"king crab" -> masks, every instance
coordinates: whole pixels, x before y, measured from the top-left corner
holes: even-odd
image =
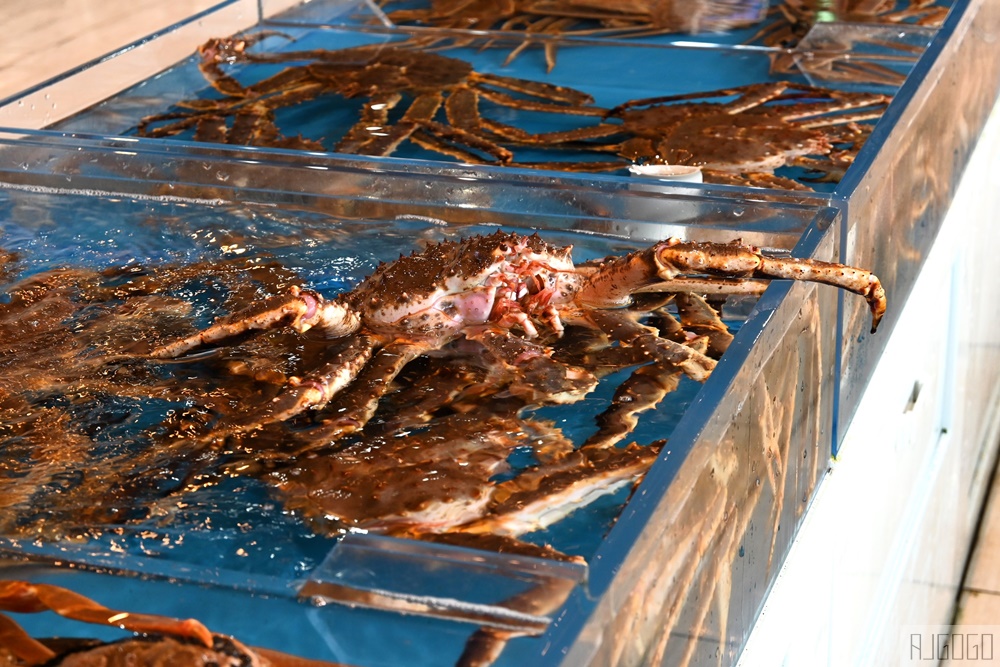
[[[311,138],[283,136],[276,125],[275,111],[329,96],[365,100],[359,119],[336,143],[334,151],[353,154],[389,156],[406,140],[432,151],[471,163],[509,164],[514,154],[496,143],[491,130],[507,126],[481,115],[482,99],[508,109],[579,115],[600,115],[604,111],[590,105],[594,100],[587,94],[567,87],[476,71],[467,61],[396,45],[373,44],[332,50],[323,49],[258,53],[247,50],[255,43],[277,33],[263,32],[243,38],[234,37],[209,40],[199,48],[200,70],[212,87],[227,97],[220,99],[196,99],[178,103],[190,110],[145,116],[136,128],[139,136],[168,137],[193,129],[196,141],[318,150],[324,150],[322,143]],[[247,86],[225,71],[222,65],[292,63],[276,74]]]
[[[222,418],[198,440],[206,445],[265,431],[284,430],[279,447],[261,449],[250,458],[292,460],[299,476],[278,475],[278,484],[310,515],[334,519],[340,529],[357,527],[413,537],[454,532],[518,536],[544,526],[598,495],[638,480],[654,459],[656,447],[618,446],[636,426],[636,415],[657,405],[682,375],[699,382],[708,378],[730,337],[716,313],[692,293],[722,293],[759,287],[761,279],[780,278],[808,280],[837,286],[864,296],[871,308],[874,332],[885,310],[885,294],[877,278],[868,271],[821,261],[772,257],[743,243],[697,243],[672,238],[627,255],[574,266],[569,247],[554,247],[537,237],[499,231],[494,234],[438,243],[381,266],[357,287],[330,300],[300,286],[219,320],[202,330],[153,348],[149,356],[161,360],[182,359],[192,351],[256,331],[289,327],[301,333],[318,328],[330,341],[331,356],[315,370],[281,379],[285,385],[261,408]],[[598,421],[599,431],[576,449],[542,422],[520,418],[523,407],[578,402],[595,389],[602,374],[635,368]],[[538,463],[508,483],[492,482],[515,447],[530,446]],[[399,495],[384,479],[406,471],[415,479],[441,477],[446,489],[424,483],[420,493]],[[337,488],[337,495],[360,479],[377,478],[377,489],[361,483],[356,493],[367,501],[319,498]],[[281,425],[313,412],[321,424],[289,433]],[[403,372],[420,359],[432,391],[425,392],[427,378],[407,381]],[[462,346],[473,349],[474,363],[454,362]],[[662,305],[675,300],[680,321],[665,316]],[[455,366],[426,371],[443,354]],[[564,508],[538,517],[539,501]],[[439,472],[450,460],[462,463],[452,476]],[[304,465],[305,457],[323,454],[324,463]],[[657,326],[646,325],[641,318],[650,314],[661,318]],[[452,442],[455,451],[429,446],[433,443]],[[407,413],[392,402],[421,406]],[[428,427],[433,415],[453,414]],[[382,419],[368,427],[380,408]],[[397,428],[386,436],[385,423]]]
[[[545,402],[573,402],[593,388],[597,380],[588,370],[556,360],[545,340],[562,335],[567,323],[596,329],[622,347],[640,351],[647,359],[674,365],[694,380],[705,380],[716,362],[693,347],[661,336],[630,317],[627,307],[637,293],[690,291],[762,278],[808,280],[833,285],[865,297],[873,315],[873,333],[885,310],[885,295],[877,276],[865,270],[812,260],[771,257],[743,243],[698,243],[672,238],[625,256],[574,266],[570,247],[554,247],[537,237],[499,231],[491,235],[439,243],[382,265],[356,288],[329,301],[314,291],[295,286],[286,293],[220,320],[205,329],[157,347],[149,353],[156,359],[174,359],[202,346],[214,344],[250,331],[290,326],[300,333],[317,327],[336,343],[332,360],[303,377],[293,377],[265,412],[229,426],[229,433],[245,432],[336,403],[331,425],[343,435],[363,428],[398,374],[414,359],[462,339],[479,342],[497,362],[525,378],[542,378],[563,390],[546,389]]]
[[[864,122],[879,119],[891,99],[887,95],[847,92],[786,82],[751,84],[728,89],[631,100],[611,109],[602,123],[570,130],[531,135],[511,127],[495,129],[509,140],[529,145],[573,147],[585,150],[614,153],[638,166],[678,165],[700,169],[706,182],[800,190],[811,189],[799,181],[774,175],[777,168],[798,167],[821,174],[818,180],[838,182],[871,132],[871,125]],[[622,164],[581,162],[563,167],[572,170],[596,170],[621,169]],[[548,168],[560,168],[559,162],[542,165]]]

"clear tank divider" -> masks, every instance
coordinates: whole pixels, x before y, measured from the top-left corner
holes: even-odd
[[[594,233],[649,239],[691,235],[691,228],[698,228],[698,240],[727,242],[737,238],[762,247],[787,248],[796,243],[821,201],[758,201],[726,197],[733,190],[724,186],[696,188],[682,183],[629,181],[601,175],[573,183],[554,183],[538,172],[466,169],[445,172],[423,161],[402,162],[363,158],[348,160],[322,155],[310,155],[308,161],[295,154],[202,145],[183,146],[130,139],[58,135],[40,130],[20,137],[0,131],[0,182],[20,187],[103,192],[132,196],[212,202],[253,202],[271,206],[290,206],[355,219],[429,219],[444,224],[484,222],[484,212],[492,223],[526,226],[552,226]]]
[[[182,561],[165,559],[157,555],[141,556],[123,551],[104,549],[101,545],[70,542],[50,543],[43,540],[0,536],[0,557],[13,562],[24,560],[36,563],[48,563],[54,566],[147,577],[164,578],[172,581],[222,587],[254,593],[287,597],[293,596],[297,582],[286,577],[238,570],[200,564],[193,558]],[[122,533],[132,532],[137,534],[146,530],[115,527]]]
[[[899,86],[931,43],[938,29],[916,26],[834,22],[815,24],[791,52],[794,63],[812,85],[820,86],[848,82],[867,83]]]
[[[464,547],[362,533],[348,533],[334,546],[321,564],[311,572],[298,592],[299,597],[321,604],[329,602],[421,615],[533,634],[543,632],[550,620],[545,612],[558,609],[573,588],[586,579],[587,567],[584,562],[566,562],[511,553],[497,553]]]

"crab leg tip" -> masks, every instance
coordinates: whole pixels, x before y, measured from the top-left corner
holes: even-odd
[[[873,275],[871,277],[871,284],[868,295],[866,296],[872,316],[871,334],[876,333],[878,327],[887,309],[887,303],[885,291],[877,277]]]

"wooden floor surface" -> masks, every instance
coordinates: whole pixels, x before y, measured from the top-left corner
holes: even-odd
[[[0,100],[76,66],[115,50],[216,4],[220,0],[0,0],[0,24],[4,29],[4,45],[0,53]]]

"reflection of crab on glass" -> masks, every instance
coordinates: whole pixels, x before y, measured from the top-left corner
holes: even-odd
[[[930,42],[934,29],[942,26],[951,6],[936,0],[841,0],[837,2],[822,2],[818,0],[783,0],[773,4],[763,25],[746,43],[777,48],[769,54],[771,74],[805,74],[813,81],[834,81],[899,86]]]
[[[749,41],[753,43],[758,42],[767,46],[794,47],[805,37],[811,27],[821,22],[866,23],[900,25],[913,25],[936,28],[942,26],[950,8],[933,0],[911,0],[901,3],[896,0],[842,0],[836,3],[813,0],[781,0],[768,11],[770,19]]]
[[[380,6],[388,10],[385,16],[395,24],[424,26],[449,30],[501,31],[526,37],[542,35],[549,38],[563,36],[588,37],[602,36],[618,38],[645,37],[676,33],[716,32],[744,27],[758,22],[765,4],[765,0],[687,0],[683,2],[667,2],[657,0],[380,0]],[[550,71],[556,66],[557,41],[546,39],[543,44],[547,66]],[[445,38],[435,35],[427,38],[413,37],[414,42],[438,46]],[[507,64],[530,45],[526,38],[507,58]],[[473,40],[450,35],[447,40],[459,45],[465,45]]]

